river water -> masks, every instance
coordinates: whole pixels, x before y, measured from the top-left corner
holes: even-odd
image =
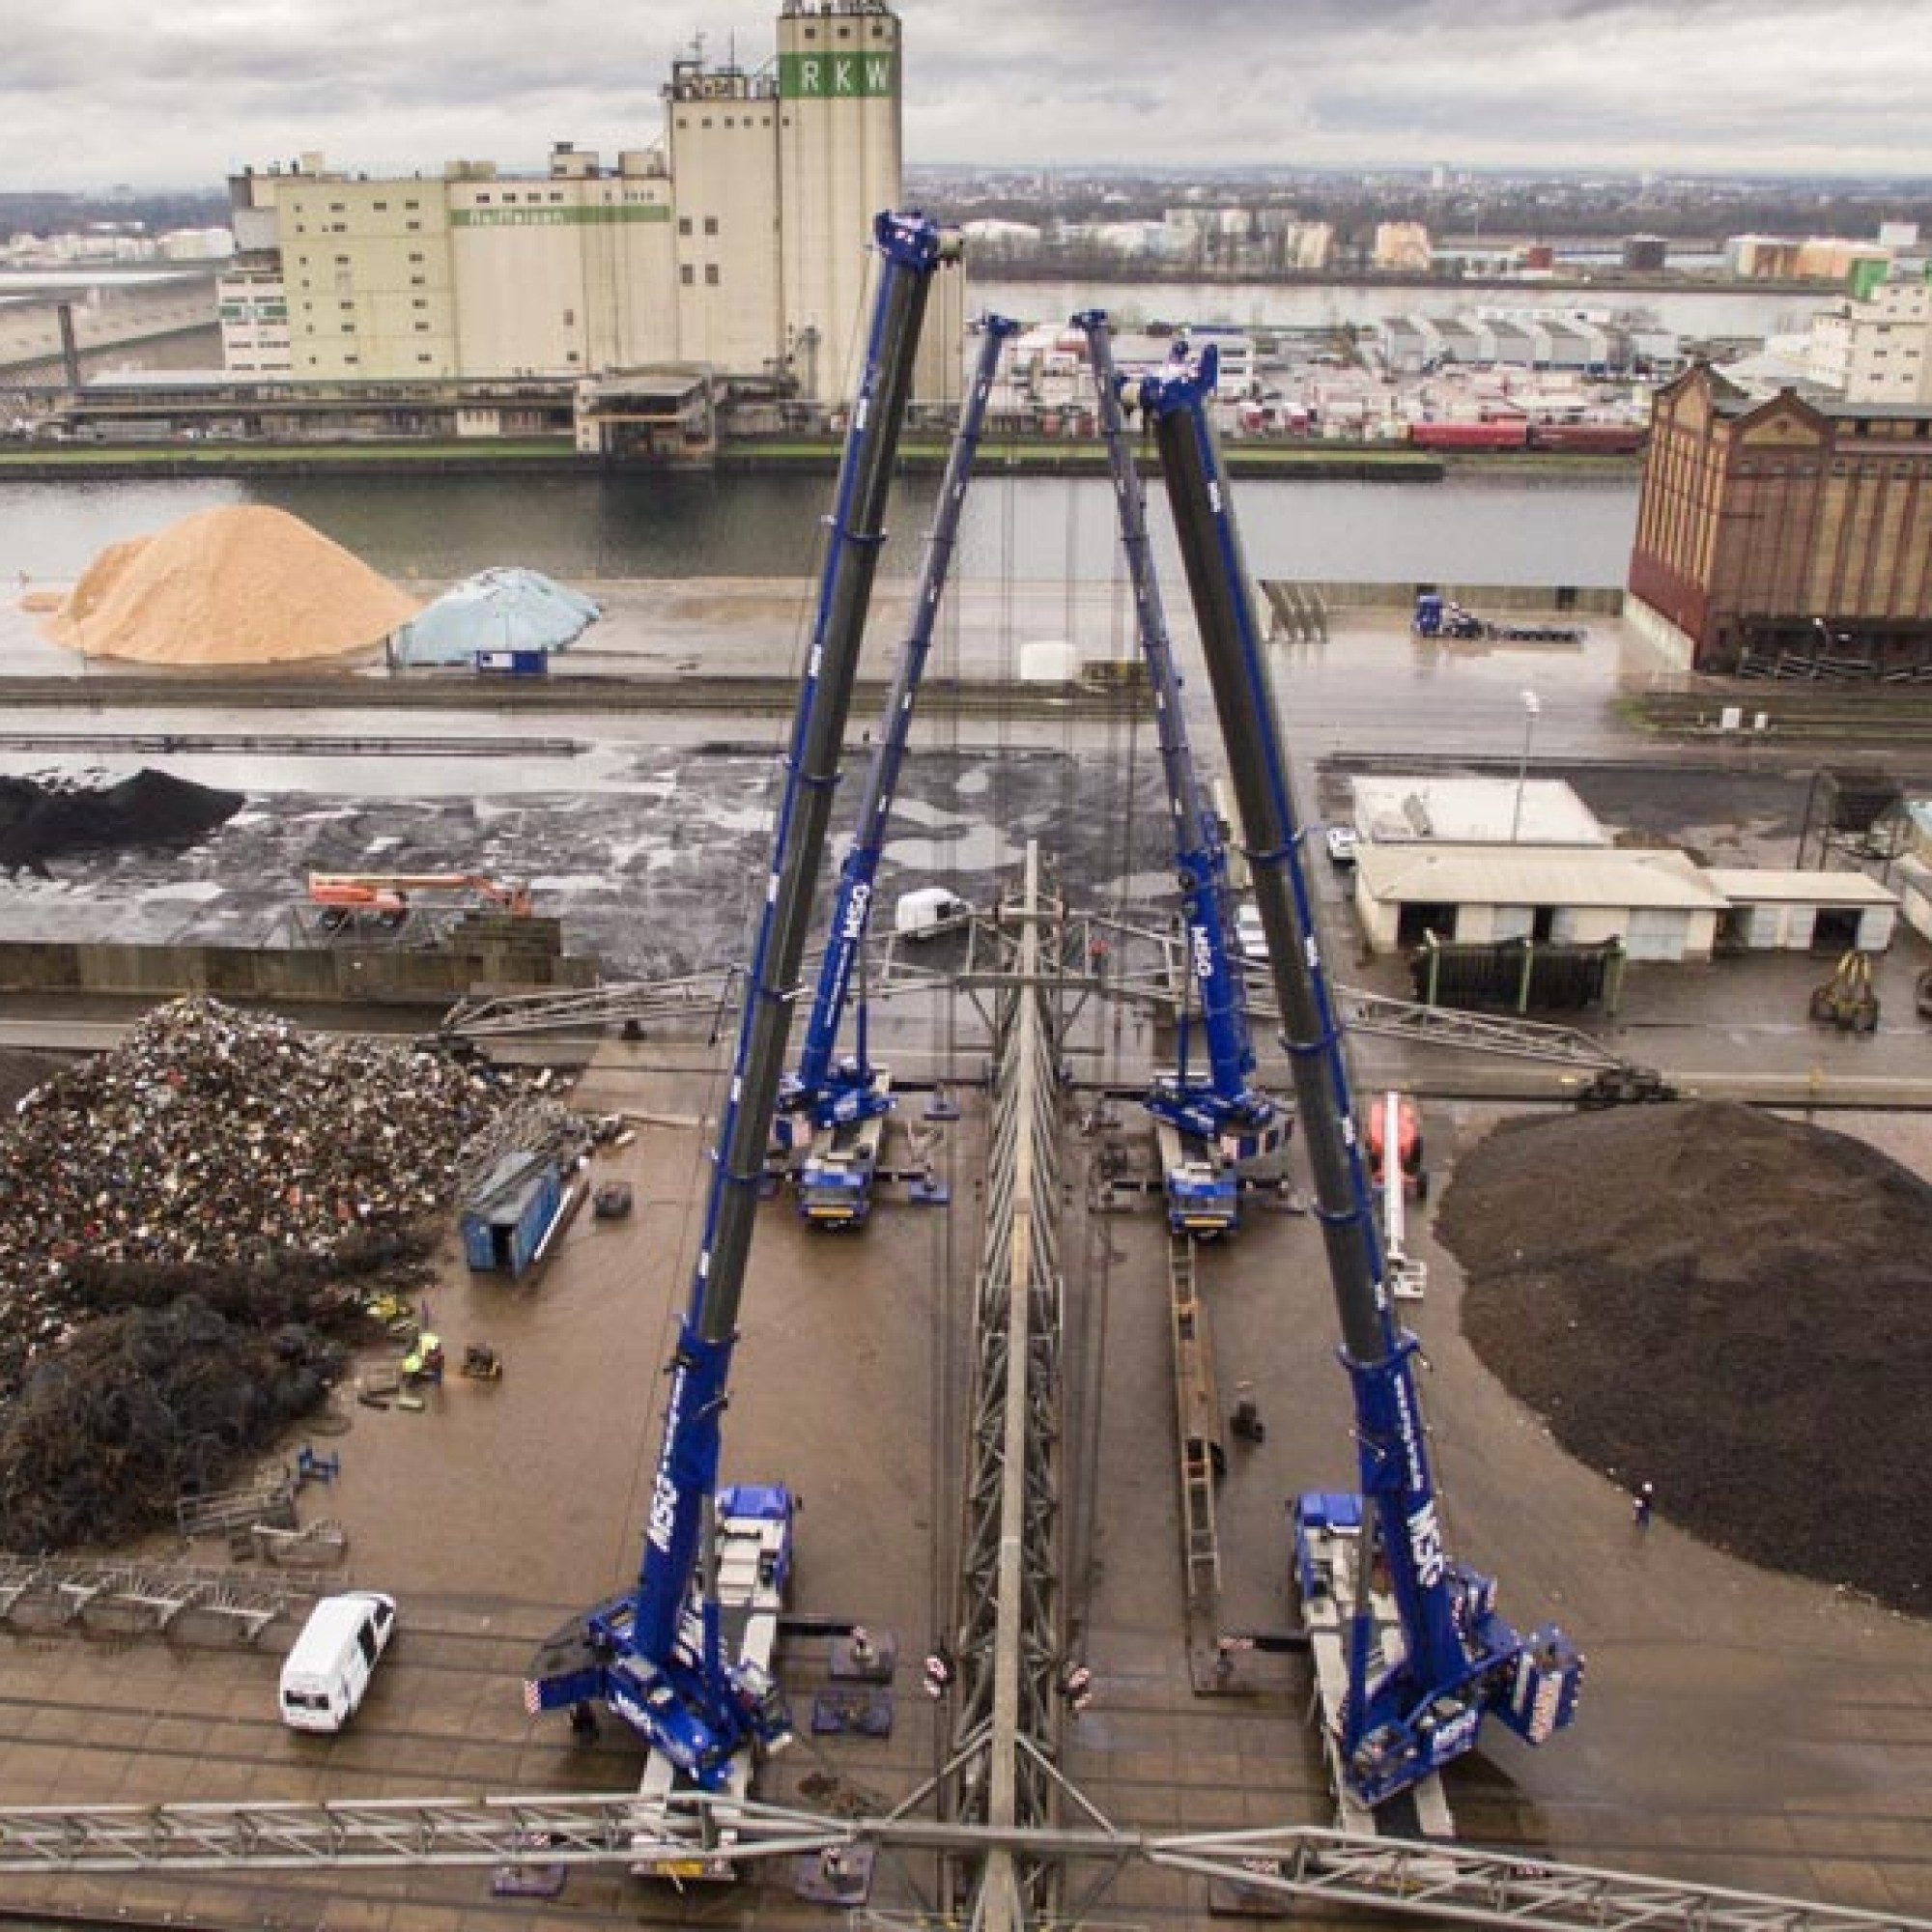
[[[0,483],[0,582],[73,580],[106,544],[152,533],[195,511],[242,502],[268,503],[294,513],[388,576],[440,584],[492,565],[525,564],[562,579],[810,576],[832,486],[828,476],[634,474]],[[1432,483],[1238,479],[1236,502],[1250,566],[1256,576],[1341,582],[1618,585],[1625,581],[1635,515],[1636,478],[1628,469],[1601,477],[1557,470],[1542,476],[1475,469]],[[983,468],[967,502],[954,571],[962,580],[1109,582],[1119,570],[1112,490],[1104,478],[1009,478]],[[892,503],[882,573],[906,577],[916,571],[939,479],[903,478]],[[1181,582],[1156,486],[1151,515],[1164,579]]]

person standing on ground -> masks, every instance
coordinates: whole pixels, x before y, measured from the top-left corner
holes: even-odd
[[[1633,1522],[1638,1530],[1648,1529],[1652,1516],[1654,1500],[1654,1486],[1649,1482],[1644,1482],[1634,1493],[1633,1501]]]

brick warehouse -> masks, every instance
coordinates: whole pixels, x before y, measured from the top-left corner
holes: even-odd
[[[1645,462],[1630,577],[1630,616],[1690,668],[1720,674],[1784,666],[1875,677],[1932,671],[1932,407],[1808,400],[1788,389],[1768,400],[1753,399],[1709,368],[1699,365],[1659,392]]]

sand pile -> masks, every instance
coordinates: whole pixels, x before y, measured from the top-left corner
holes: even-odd
[[[86,656],[172,665],[265,665],[335,657],[369,649],[414,615],[420,607],[339,546],[286,512],[263,506],[233,506],[186,517],[156,535],[113,545],[100,553],[43,630],[50,639]]]
[[[1861,1141],[1732,1104],[1687,1102],[1506,1124],[1465,1157],[1442,1202],[1436,1229],[1466,1270],[1463,1328],[1476,1351],[1573,1454],[1627,1486],[1653,1481],[1659,1514],[1746,1559],[1864,1591],[1898,1609],[1932,1614],[1932,1512],[1924,1503],[1925,1469],[1932,1464],[1932,1187]]]

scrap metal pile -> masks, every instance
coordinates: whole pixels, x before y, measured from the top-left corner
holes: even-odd
[[[112,1540],[169,1517],[184,1488],[208,1488],[324,1396],[369,1278],[423,1256],[434,1240],[472,1141],[528,1095],[510,1074],[409,1046],[314,1036],[202,999],[156,1009],[111,1054],[58,1074],[29,1094],[0,1127],[0,1547],[33,1550]]]

